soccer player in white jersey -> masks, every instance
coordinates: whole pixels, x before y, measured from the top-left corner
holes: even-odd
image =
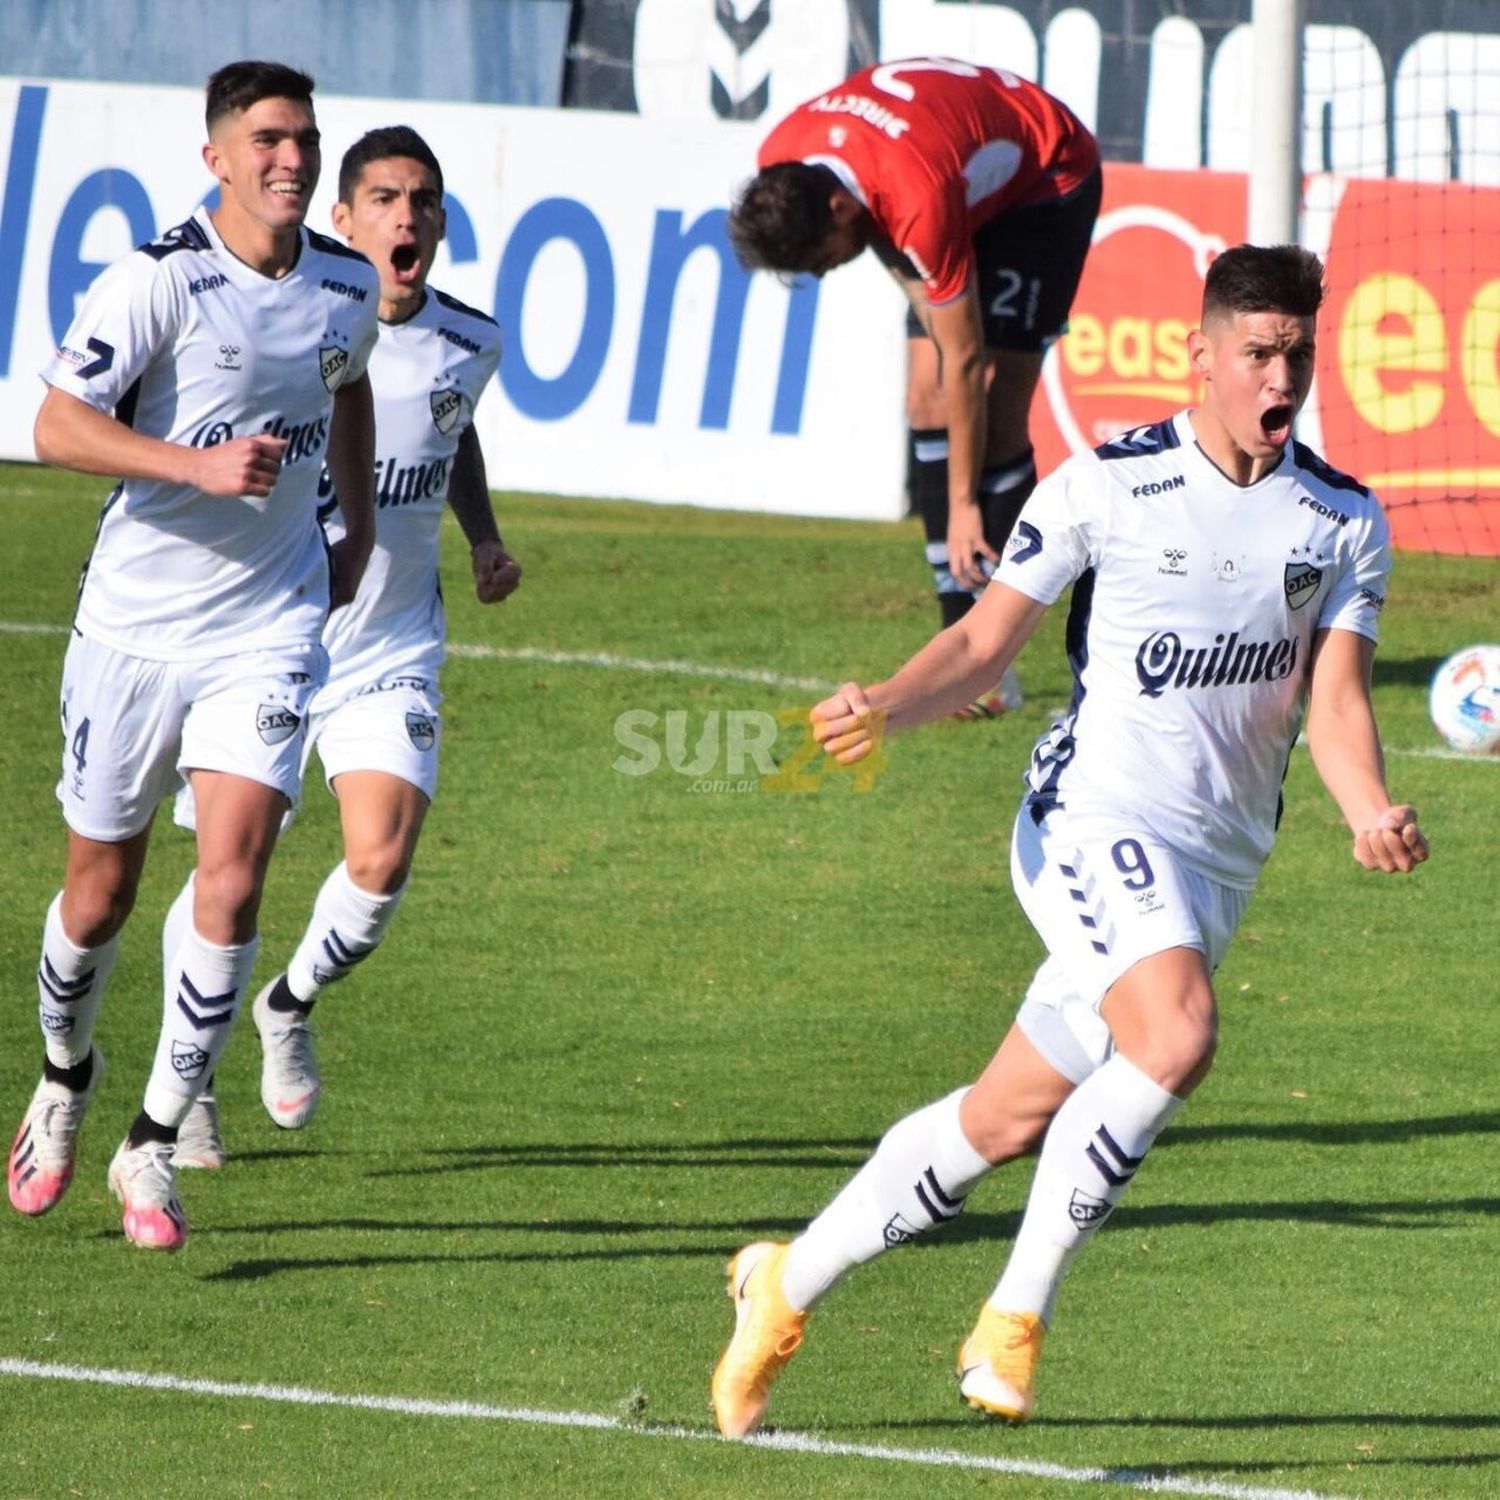
[[[308,1018],[322,991],[345,977],[380,944],[402,900],[423,820],[436,788],[440,726],[438,683],[447,634],[438,577],[439,529],[445,506],[451,506],[469,542],[477,597],[487,604],[510,596],[522,574],[499,537],[472,415],[501,357],[495,320],[426,284],[445,227],[442,168],[425,140],[408,126],[373,129],[349,149],[341,165],[334,225],[379,273],[379,338],[369,364],[377,424],[376,544],[354,603],[333,616],[323,636],[330,658],[329,680],[312,702],[307,749],[316,746],[327,782],[338,799],[344,854],[315,899],[311,920],[285,971],[256,995],[251,1014],[263,1048],[262,1099],[270,1118],[285,1129],[303,1127],[318,1105],[321,1083]],[[184,1125],[182,1165],[217,1167],[225,1158],[213,1096],[206,1093]],[[330,514],[330,536],[342,530]]]
[[[1123,1194],[1157,1136],[1211,1066],[1218,1020],[1211,982],[1274,838],[1283,773],[1304,712],[1312,760],[1353,834],[1353,857],[1367,869],[1409,871],[1429,854],[1414,809],[1389,797],[1368,686],[1389,563],[1387,522],[1375,497],[1292,438],[1293,421],[1311,385],[1322,264],[1299,247],[1239,247],[1220,255],[1206,275],[1201,328],[1188,334],[1189,358],[1205,389],[1201,406],[1067,460],[1029,499],[982,602],[883,683],[849,683],[813,710],[814,735],[845,764],[868,755],[882,734],[942,717],[1008,665],[1052,602],[1073,585],[1066,641],[1075,684],[1071,707],[1035,747],[1013,838],[1011,866],[1017,897],[1049,949],[1007,1036],[978,1081],[898,1121],[860,1172],[791,1245],[750,1244],[729,1264],[737,1327],[712,1379],[719,1428],[740,1437],[760,1424],[773,1382],[801,1341],[807,1311],[851,1268],[958,1215],[970,1190],[993,1168],[1041,1147],[1027,1209],[1005,1270],[957,1357],[961,1394],[972,1407],[1020,1423],[1032,1414],[1037,1363],[1062,1275]]]
[[[277,63],[236,62],[208,80],[206,164],[218,182],[220,200],[108,269],[93,284],[43,378],[49,386],[34,427],[38,458],[80,472],[121,477],[105,506],[83,581],[63,675],[61,799],[69,837],[64,885],[46,915],[38,975],[45,1069],[10,1151],[7,1189],[22,1214],[44,1214],[61,1199],[73,1175],[79,1127],[105,1069],[92,1035],[104,990],[138,886],[157,804],[188,778],[198,811],[197,868],[173,906],[164,935],[164,1020],[141,1111],[111,1162],[108,1185],[123,1204],[125,1236],[142,1247],[176,1250],[187,1234],[172,1162],[177,1131],[230,1033],[255,958],[258,902],[280,822],[299,784],[301,739],[310,698],[327,670],[321,633],[329,608],[352,598],[373,543],[373,412],[365,366],[375,340],[378,279],[364,258],[302,227],[321,164],[310,77]],[[317,478],[325,458],[336,479],[347,530],[329,554],[317,519]]]

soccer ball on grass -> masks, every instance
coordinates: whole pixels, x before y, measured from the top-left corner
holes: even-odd
[[[1449,656],[1436,670],[1429,690],[1429,710],[1433,723],[1444,741],[1455,750],[1474,755],[1500,754],[1500,644],[1482,644],[1465,648]]]

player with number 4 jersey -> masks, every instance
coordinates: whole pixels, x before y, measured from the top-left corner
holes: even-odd
[[[219,201],[108,269],[92,284],[44,377],[49,387],[35,422],[38,458],[74,470],[117,477],[83,581],[62,680],[63,762],[58,791],[69,833],[64,886],[46,914],[38,973],[44,1072],[10,1150],[9,1201],[27,1216],[51,1211],[72,1182],[80,1127],[104,1074],[104,1058],[93,1040],[98,1009],[139,884],[157,806],[187,780],[197,803],[197,868],[171,907],[163,935],[163,1020],[142,1106],[110,1164],[107,1183],[122,1204],[125,1237],[143,1248],[176,1250],[188,1233],[176,1186],[178,1136],[233,1028],[254,963],[261,888],[283,816],[298,788],[305,717],[328,660],[319,638],[329,609],[352,598],[372,546],[373,417],[365,366],[375,339],[378,280],[365,258],[303,227],[322,164],[310,77],[278,63],[243,61],[219,69],[207,83],[205,162],[218,184]],[[345,534],[328,550],[316,518],[316,486],[324,462],[338,479]]]
[[[334,223],[379,273],[379,339],[368,364],[376,408],[378,444],[374,475],[377,540],[359,590],[351,605],[331,618],[323,637],[330,659],[328,679],[313,701],[308,736],[339,805],[345,855],[318,893],[309,926],[285,969],[257,993],[251,1013],[262,1047],[262,1101],[272,1121],[286,1129],[305,1126],[320,1101],[322,1085],[309,1018],[320,993],[352,972],[381,942],[401,902],[426,811],[436,791],[441,729],[439,679],[447,633],[438,576],[440,522],[451,506],[470,544],[477,595],[483,603],[504,599],[520,584],[520,568],[499,539],[473,420],[476,406],[495,373],[500,355],[499,329],[491,318],[426,283],[444,228],[442,171],[426,141],[407,126],[369,131],[343,157]],[[180,1152],[180,1164],[213,1168],[226,1159],[215,1098],[209,1092],[184,1125],[192,1150]],[[342,535],[333,486],[324,480],[328,535],[337,546]]]
[[[1005,1269],[957,1356],[960,1395],[973,1409],[1019,1423],[1033,1414],[1038,1364],[1064,1273],[1125,1193],[1156,1139],[1212,1065],[1219,1019],[1212,983],[1275,836],[1282,779],[1305,712],[1310,756],[1352,833],[1354,858],[1367,869],[1407,873],[1429,856],[1414,808],[1391,801],[1370,699],[1370,672],[1389,565],[1387,522],[1374,496],[1292,439],[1293,422],[1311,387],[1323,266],[1299,246],[1237,247],[1212,262],[1204,286],[1202,326],[1188,335],[1188,356],[1205,392],[1201,406],[1073,457],[1037,488],[1010,537],[1005,558],[978,605],[881,684],[849,683],[813,710],[814,737],[843,764],[869,756],[885,732],[937,719],[1014,656],[1051,604],[1072,588],[1065,641],[1074,682],[1072,704],[1035,748],[1010,848],[1013,888],[1048,950],[1007,1035],[978,1080],[896,1122],[862,1169],[790,1245],[750,1244],[729,1265],[737,1327],[713,1378],[712,1395],[721,1431],[740,1437],[762,1421],[773,1382],[800,1344],[809,1311],[851,1268],[958,1217],[971,1190],[995,1167],[1041,1148],[1027,1208]]]

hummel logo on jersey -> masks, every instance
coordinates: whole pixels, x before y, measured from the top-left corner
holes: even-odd
[[[321,346],[319,351],[320,373],[325,387],[331,392],[337,390],[342,376],[349,363],[349,351],[334,345]]]
[[[257,710],[257,730],[263,742],[268,745],[276,745],[289,739],[297,730],[301,722],[300,716],[285,705],[262,703]]]
[[[1031,523],[1024,520],[1018,520],[1007,542],[1012,563],[1023,563],[1042,552],[1043,546],[1041,532]]]
[[[242,371],[243,365],[236,363],[242,351],[238,346],[223,344],[219,346],[220,359],[215,362],[215,368],[222,371]]]
[[[1132,488],[1131,493],[1132,497],[1150,496],[1185,487],[1185,477],[1179,474],[1162,481],[1153,481]]]
[[[1187,571],[1183,565],[1187,556],[1185,549],[1177,548],[1164,548],[1161,552],[1167,566],[1156,569],[1160,575],[1183,577],[1187,576]]]
[[[323,289],[361,303],[367,300],[368,292],[365,288],[326,278],[320,283]]]
[[[1298,498],[1298,506],[1309,508],[1316,513],[1332,521],[1339,526],[1347,524],[1351,517],[1347,514],[1336,510],[1309,496],[1303,495]]]
[[[435,741],[436,731],[434,722],[430,716],[408,711],[405,716],[406,729],[413,745],[419,751],[426,752],[432,749]]]
[[[463,397],[461,392],[452,389],[430,392],[430,405],[433,422],[439,433],[446,435],[451,431],[463,407]]]
[[[1284,580],[1285,594],[1292,609],[1297,610],[1307,603],[1316,593],[1324,571],[1306,562],[1290,562],[1285,565]]]
[[[212,273],[187,282],[187,289],[190,295],[197,296],[205,292],[215,290],[228,284],[228,277],[220,273]]]
[[[1290,678],[1297,667],[1298,637],[1287,637],[1271,642],[1241,642],[1237,632],[1215,635],[1212,647],[1184,646],[1176,631],[1154,631],[1138,648],[1135,664],[1142,695],[1157,698],[1168,688],[1185,689],[1236,686]]]

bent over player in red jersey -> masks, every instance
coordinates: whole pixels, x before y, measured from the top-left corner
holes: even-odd
[[[1102,192],[1098,153],[1093,136],[1061,102],[1015,74],[948,58],[916,58],[869,67],[793,111],[775,128],[759,150],[759,174],[745,186],[731,212],[728,234],[748,267],[820,276],[871,248],[895,275],[910,299],[907,410],[913,438],[912,477],[944,625],[952,624],[970,609],[1036,480],[1027,418],[1047,345],[1063,331],[1088,250]],[[1004,704],[1000,693],[986,693],[970,713],[997,713]],[[1004,696],[1019,701],[1011,680]]]

